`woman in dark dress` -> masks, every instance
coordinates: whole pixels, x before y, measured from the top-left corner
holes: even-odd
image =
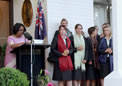
[[[70,39],[66,36],[66,33],[65,26],[61,25],[60,27],[59,25],[59,33],[57,37],[56,36],[52,42],[51,48],[53,55],[54,53],[57,59],[58,57],[58,62],[56,63],[54,63],[54,67],[53,80],[59,81],[58,82],[58,86],[64,86],[64,85],[68,86],[72,86],[72,74],[73,66],[72,61],[70,56],[73,51],[72,48]]]
[[[100,69],[100,74],[101,82],[101,86],[104,86],[104,78],[113,71],[113,50],[112,39],[112,35],[110,30],[110,26],[105,26],[103,29],[103,31],[104,37],[101,39],[98,49],[100,56],[99,55]]]
[[[97,45],[96,32],[96,28],[94,27],[90,27],[88,30],[89,36],[91,36],[87,38],[87,46],[86,44],[88,51],[88,59],[86,65],[86,80],[87,78],[86,82],[86,86],[90,86],[91,83],[91,86],[95,86],[95,83],[97,82],[95,82],[98,77],[99,64],[98,61],[99,63],[98,58]]]
[[[81,81],[85,80],[85,69],[86,71],[85,65],[86,61],[85,54],[85,39],[82,35],[81,33],[82,29],[83,29],[81,24],[77,24],[75,27],[75,34],[72,36],[70,38],[73,48],[73,52],[72,55],[71,55],[74,68],[72,72],[72,74],[73,86],[80,86]]]

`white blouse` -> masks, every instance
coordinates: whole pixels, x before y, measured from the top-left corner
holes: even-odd
[[[110,36],[110,39],[108,39],[105,37],[107,44],[107,46],[109,46],[111,38]],[[109,57],[109,54],[107,54],[107,57]]]

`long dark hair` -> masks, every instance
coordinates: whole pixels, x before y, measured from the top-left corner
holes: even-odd
[[[59,28],[59,33],[61,29],[62,26],[66,31],[66,27],[64,25],[60,25]]]
[[[81,26],[83,30],[83,26],[80,24],[76,24],[75,26],[75,30],[78,26]]]

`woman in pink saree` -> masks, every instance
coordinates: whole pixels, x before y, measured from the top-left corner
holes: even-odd
[[[23,24],[19,23],[16,23],[13,28],[13,35],[11,35],[8,37],[6,51],[5,58],[5,62],[4,63],[5,67],[16,68],[16,55],[12,53],[10,53],[13,49],[21,46],[24,44],[30,42],[25,38],[24,33],[26,30],[26,29]]]

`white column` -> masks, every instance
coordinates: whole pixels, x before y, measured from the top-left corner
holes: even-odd
[[[112,19],[113,23],[113,45],[114,51],[113,49],[114,55],[114,72],[110,74],[110,75],[105,78],[105,86],[122,86],[122,0],[112,0],[112,15],[113,21]]]

